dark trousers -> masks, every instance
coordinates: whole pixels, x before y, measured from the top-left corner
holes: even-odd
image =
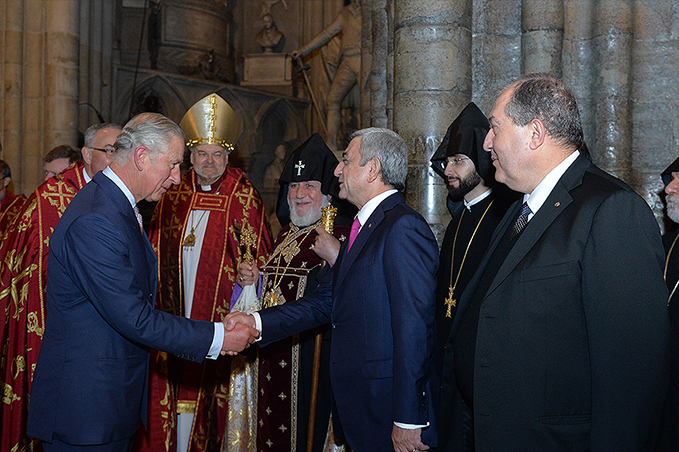
[[[126,439],[98,445],[72,445],[55,439],[52,443],[43,442],[43,447],[45,452],[131,452],[134,444],[134,435],[133,437]]]

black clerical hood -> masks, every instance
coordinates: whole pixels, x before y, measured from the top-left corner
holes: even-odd
[[[334,171],[338,164],[338,160],[318,133],[314,133],[310,138],[297,148],[293,152],[288,159],[279,179],[280,188],[277,203],[276,213],[282,226],[288,224],[290,220],[289,208],[287,198],[289,184],[293,182],[317,181],[321,182],[321,192],[325,195],[331,195],[334,203],[338,200],[339,187],[338,178],[334,175]]]
[[[666,186],[671,182],[672,178],[672,173],[675,172],[679,172],[679,158],[678,158],[670,164],[661,174],[661,177],[665,186]]]
[[[445,177],[444,173],[447,162],[447,157],[457,154],[463,154],[469,157],[475,165],[478,174],[488,183],[492,183],[494,179],[494,169],[489,153],[483,149],[483,143],[490,127],[487,118],[475,104],[471,101],[449,127],[443,140],[431,159],[432,168],[441,175]]]

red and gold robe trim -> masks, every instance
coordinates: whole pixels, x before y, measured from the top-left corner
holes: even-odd
[[[218,195],[201,192],[197,185],[194,171],[190,170],[183,176],[180,184],[171,188],[157,204],[151,224],[151,241],[157,254],[159,275],[157,309],[177,315],[184,315],[184,294],[182,276],[182,242],[187,233],[189,216],[192,210],[210,210],[210,214],[198,266],[191,317],[199,320],[220,321],[227,314],[241,253],[239,245],[240,231],[244,220],[253,228],[258,238],[254,252],[261,264],[272,248],[270,230],[262,199],[257,191],[240,169],[227,168]],[[193,406],[194,422],[189,451],[220,452],[228,418],[229,378],[231,371],[231,359],[223,357],[215,361],[207,360],[200,364],[184,361],[172,356],[155,353],[152,357],[149,403],[149,429],[139,433],[138,450],[159,451],[174,451],[176,447],[176,415],[179,406],[185,411]]]
[[[0,312],[0,341],[1,346],[0,373],[4,390],[2,409],[0,413],[0,452],[30,450],[32,441],[26,434],[26,423],[29,394],[45,323],[45,295],[47,262],[49,247],[49,238],[65,209],[84,183],[82,162],[76,162],[62,173],[47,180],[30,195],[10,225],[6,236],[0,243],[0,305],[4,308]],[[33,451],[42,450],[40,443],[34,443]]]

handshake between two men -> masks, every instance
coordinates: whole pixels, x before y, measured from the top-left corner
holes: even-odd
[[[236,311],[227,315],[222,321],[224,325],[224,341],[222,345],[221,355],[228,355],[233,356],[244,350],[256,341],[260,334],[255,328],[255,321],[253,316]]]

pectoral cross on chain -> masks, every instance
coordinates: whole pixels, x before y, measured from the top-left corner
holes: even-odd
[[[295,164],[295,169],[297,169],[297,176],[301,176],[301,171],[306,167],[300,159],[296,165]]]
[[[453,286],[449,287],[449,292],[448,296],[444,301],[445,304],[447,308],[446,315],[447,318],[451,318],[452,314],[451,309],[452,311],[452,307],[456,307],[457,301],[456,299],[453,299]]]

